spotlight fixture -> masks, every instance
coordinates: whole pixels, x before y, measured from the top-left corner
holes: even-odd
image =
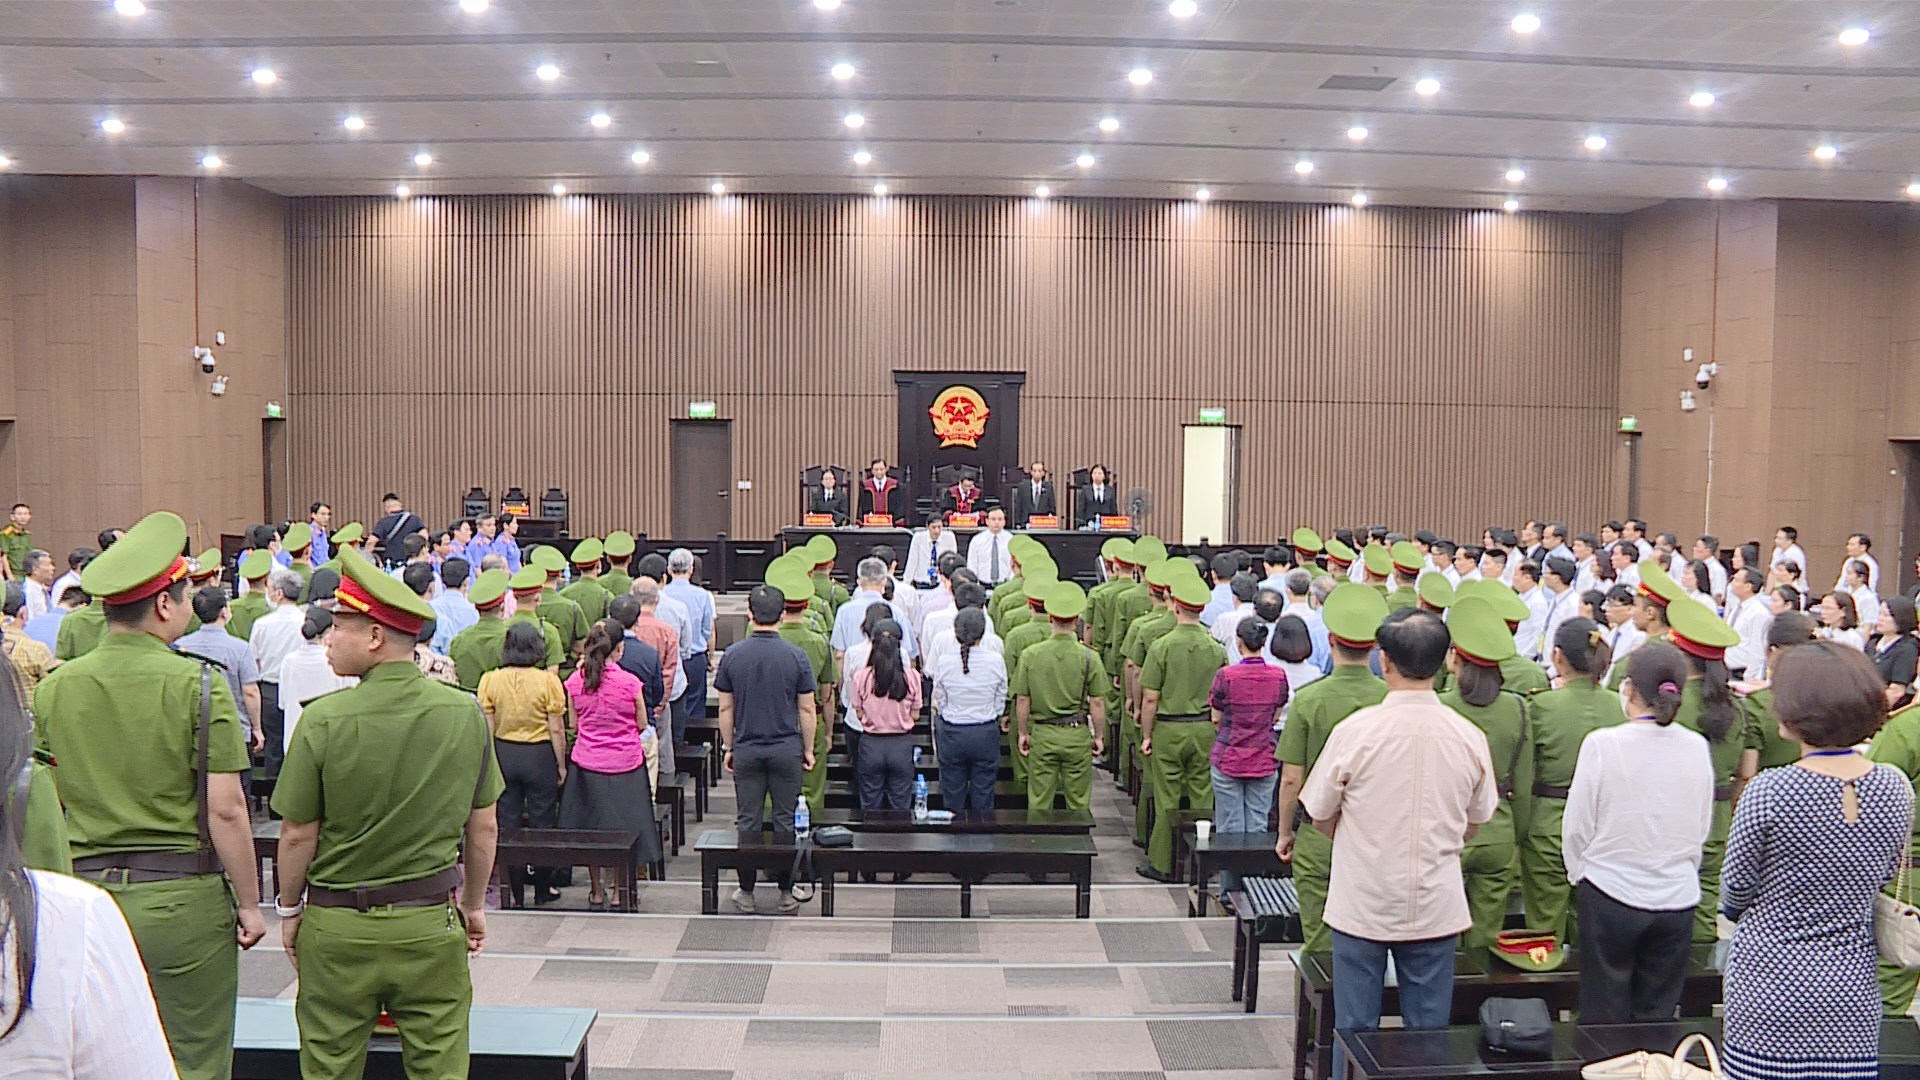
[[[1711,91],[1700,90],[1692,93],[1688,99],[1689,105],[1696,108],[1709,108],[1716,102],[1716,97]]]
[[[724,196],[727,192],[727,188],[725,184],[716,180],[710,186],[710,192],[716,196]]]
[[[557,80],[561,74],[560,68],[556,65],[551,63],[542,63],[535,68],[536,77],[543,81],[551,82]]]
[[[1723,192],[1729,187],[1729,182],[1726,178],[1719,176],[1715,176],[1708,179],[1705,185],[1708,190],[1717,193]]]
[[[1510,27],[1514,32],[1524,35],[1532,34],[1540,29],[1542,24],[1540,19],[1537,15],[1530,13],[1522,13],[1514,16],[1510,23]]]
[[[873,194],[877,197],[886,197],[889,193],[889,187],[885,182],[880,182],[873,185]]]
[[[1504,177],[1507,182],[1517,184],[1522,182],[1526,179],[1526,174],[1524,170],[1515,166],[1505,172]]]
[[[1833,161],[1837,156],[1837,148],[1830,144],[1822,144],[1815,147],[1811,153],[1814,158],[1821,161]]]
[[[1297,175],[1304,177],[1312,174],[1315,167],[1312,161],[1304,159],[1296,162],[1293,168]]]
[[[12,160],[3,154],[0,154],[0,171],[9,168],[12,164]]]
[[[1433,78],[1422,78],[1415,83],[1414,90],[1418,95],[1430,97],[1438,93],[1440,89],[1440,84],[1438,80]]]
[[[1209,189],[1205,187],[1198,187],[1193,194],[1193,198],[1197,201],[1203,203],[1210,201],[1211,197],[1211,193]]]
[[[433,156],[424,150],[415,154],[412,160],[415,166],[422,168],[430,167],[434,161]]]
[[[632,163],[638,166],[643,166],[648,164],[651,160],[651,156],[649,152],[643,149],[637,149],[631,154],[630,159]]]
[[[597,112],[590,117],[590,121],[591,126],[597,129],[606,129],[611,125],[612,119],[609,114],[602,112]]]
[[[834,63],[830,70],[831,77],[837,81],[848,81],[855,76],[856,70],[853,64],[846,62]]]
[[[1503,206],[1504,211],[1508,213],[1514,213],[1518,211],[1520,207],[1519,201],[1514,198],[1509,198],[1504,201]]]
[[[1075,159],[1076,166],[1082,170],[1091,169],[1096,163],[1095,156],[1089,153],[1083,152]]]
[[[863,149],[855,152],[852,156],[851,160],[858,166],[866,166],[870,164],[872,160],[872,154],[868,151]]]
[[[216,171],[223,167],[225,163],[221,157],[214,153],[209,153],[200,158],[200,165],[207,171]]]
[[[127,125],[117,117],[107,117],[99,122],[100,129],[107,134],[116,136],[124,133],[127,129]]]
[[[550,190],[551,194],[557,197],[567,195],[567,187],[563,184],[557,182],[551,185]]]
[[[863,114],[856,112],[844,115],[843,123],[846,128],[850,130],[858,130],[864,127],[866,123],[866,119]]]
[[[1870,39],[1870,32],[1866,28],[1858,27],[1850,27],[1841,31],[1837,37],[1838,43],[1843,46],[1852,47],[1863,45]]]
[[[1608,140],[1602,135],[1595,134],[1587,137],[1584,141],[1584,146],[1588,151],[1597,152],[1605,149],[1608,144]]]
[[[1349,140],[1355,142],[1361,142],[1367,139],[1369,135],[1369,131],[1365,126],[1359,125],[1354,125],[1349,128],[1346,133]]]
[[[146,7],[142,0],[114,0],[113,9],[119,14],[126,17],[137,17],[145,13]]]
[[[393,193],[397,198],[404,199],[411,195],[411,190],[409,186],[403,183],[395,186]]]
[[[225,395],[228,387],[229,376],[217,376],[210,382],[209,391],[212,396],[220,397]]]
[[[1365,207],[1368,203],[1369,199],[1365,192],[1355,192],[1351,197],[1350,201],[1353,206],[1358,207]]]
[[[251,80],[257,85],[266,86],[272,85],[277,82],[278,77],[276,71],[270,67],[262,66],[253,69],[250,73]]]
[[[1129,72],[1127,76],[1128,81],[1135,87],[1145,87],[1153,81],[1154,73],[1149,69],[1142,67],[1136,67]]]
[[[1111,116],[1101,117],[1098,123],[1098,127],[1100,131],[1106,134],[1113,134],[1119,130],[1120,124],[1117,118]]]
[[[344,118],[342,122],[344,128],[351,132],[359,132],[364,130],[367,126],[364,118],[356,114],[351,114]]]
[[[1183,19],[1192,18],[1198,11],[1196,0],[1171,0],[1168,6],[1168,12],[1173,17]]]
[[[1911,199],[1920,199],[1920,181],[1916,181],[1908,184],[1904,190],[1904,194]]]
[[[1047,199],[1052,195],[1052,190],[1048,185],[1042,184],[1035,187],[1033,194],[1037,199]]]
[[[485,12],[489,7],[490,0],[459,0],[459,5],[463,11],[469,14],[479,14]]]
[[[818,10],[825,11],[832,11],[838,9],[841,4],[841,0],[813,0],[813,4]]]

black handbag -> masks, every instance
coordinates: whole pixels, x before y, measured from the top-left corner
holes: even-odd
[[[822,848],[846,848],[854,845],[854,832],[845,826],[825,826],[812,831],[812,841],[815,846]]]
[[[1551,1057],[1553,1042],[1552,1018],[1545,1001],[1541,999],[1490,998],[1483,1003],[1478,1013],[1485,1043],[1490,1049],[1516,1058],[1547,1059]]]

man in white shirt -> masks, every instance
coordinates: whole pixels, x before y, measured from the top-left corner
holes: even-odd
[[[1764,664],[1768,632],[1774,619],[1773,614],[1761,593],[1765,581],[1757,568],[1749,567],[1733,575],[1729,584],[1727,621],[1740,636],[1740,642],[1726,651],[1725,662],[1734,680],[1757,676]]]
[[[985,519],[987,527],[972,538],[967,555],[967,565],[989,591],[1012,575],[1011,557],[1008,547],[1011,536],[1005,529],[1005,512],[997,507],[988,512]]]
[[[1447,575],[1448,579],[1456,588],[1465,581],[1481,579],[1480,565],[1485,552],[1484,548],[1474,545],[1461,545],[1455,550]]]
[[[1549,559],[1557,557],[1567,558],[1571,561],[1577,561],[1570,547],[1567,526],[1558,522],[1549,522],[1541,529],[1541,546],[1535,560],[1544,566]]]
[[[85,566],[97,553],[93,548],[81,547],[71,550],[68,559],[68,571],[55,580],[49,591],[53,603],[57,605],[62,594],[69,586],[78,587],[80,583],[81,571]],[[243,578],[241,585],[246,584]]]
[[[904,573],[905,578],[909,584],[932,583],[936,578],[939,555],[957,551],[957,544],[953,533],[947,529],[941,517],[936,514],[927,519],[925,528],[914,533],[911,540]]]
[[[54,595],[50,589],[57,576],[57,568],[49,552],[38,549],[31,549],[24,558],[25,578],[23,583],[26,602],[25,617],[29,619],[45,614],[52,606]]]
[[[1259,588],[1284,593],[1284,578],[1295,565],[1289,550],[1276,544],[1265,549],[1262,555],[1262,568],[1265,576],[1259,583]]]
[[[1775,533],[1769,566],[1777,566],[1783,562],[1790,562],[1799,567],[1803,575],[1807,568],[1806,554],[1797,542],[1797,528],[1790,526],[1782,526]]]
[[[1846,542],[1846,559],[1842,561],[1841,571],[1836,580],[1835,590],[1848,590],[1847,574],[1848,564],[1856,560],[1863,562],[1867,565],[1869,571],[1865,583],[1868,589],[1877,592],[1880,578],[1880,569],[1877,561],[1871,553],[1872,539],[1864,533],[1856,533],[1849,536]]]
[[[1646,535],[1647,523],[1642,519],[1628,519],[1624,524],[1622,538],[1636,548],[1638,553],[1638,561],[1643,561],[1653,556],[1654,548],[1648,541]]]
[[[1513,588],[1529,610],[1529,615],[1519,625],[1515,632],[1516,647],[1520,655],[1536,662],[1540,657],[1546,617],[1551,598],[1534,575],[1541,572],[1535,564],[1521,562],[1515,571]]]
[[[1576,563],[1575,591],[1583,592],[1601,587],[1597,565],[1599,558],[1598,538],[1591,534],[1581,534],[1571,539],[1570,548]]]
[[[1640,582],[1640,576],[1637,568],[1639,559],[1638,550],[1630,542],[1622,541],[1615,544],[1608,552],[1614,572],[1614,585],[1637,589]]]
[[[1579,615],[1579,593],[1571,585],[1577,574],[1572,560],[1564,555],[1549,557],[1544,571],[1540,590],[1546,598],[1546,604],[1542,617],[1541,637],[1539,647],[1541,662],[1551,668],[1552,643],[1561,624]]]
[[[1249,572],[1241,572],[1234,575],[1228,583],[1234,606],[1217,615],[1209,631],[1210,635],[1228,651],[1227,655],[1238,656],[1234,649],[1238,624],[1253,614],[1253,603],[1261,587]]]
[[[1726,599],[1728,571],[1719,556],[1719,539],[1711,534],[1698,537],[1692,548],[1692,559],[1706,563],[1711,582],[1701,584],[1708,586],[1707,590],[1713,597],[1716,605],[1723,604]]]
[[[265,583],[269,611],[255,620],[250,630],[249,643],[258,669],[261,706],[260,729],[265,739],[268,778],[276,777],[285,753],[285,716],[280,700],[279,675],[284,659],[303,643],[302,632],[304,613],[296,602],[305,587],[302,578],[290,569],[276,569],[269,574]]]
[[[1377,635],[1387,694],[1381,704],[1356,711],[1332,730],[1298,800],[1317,828],[1333,838],[1333,858],[1324,917],[1333,939],[1335,1028],[1345,1031],[1378,1029],[1388,957],[1398,973],[1400,1009],[1406,1029],[1442,1029],[1450,1023],[1457,936],[1471,926],[1460,861],[1462,847],[1498,808],[1497,780],[1486,739],[1477,727],[1438,701],[1431,684],[1451,644],[1445,624],[1431,612],[1405,608],[1388,615]]]

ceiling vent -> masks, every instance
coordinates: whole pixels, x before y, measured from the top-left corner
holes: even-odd
[[[156,84],[162,82],[160,78],[139,69],[124,67],[103,67],[99,68],[75,68],[78,73],[103,83],[120,84]]]
[[[716,59],[701,59],[689,61],[673,61],[659,62],[657,66],[663,76],[672,79],[712,78],[730,78],[732,73],[724,63]]]
[[[1327,78],[1318,88],[1324,90],[1358,91],[1375,92],[1383,90],[1397,81],[1395,77],[1376,76],[1334,75]]]

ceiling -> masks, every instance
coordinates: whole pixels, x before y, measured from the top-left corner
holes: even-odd
[[[1058,196],[1190,197],[1203,185],[1219,200],[1337,201],[1363,190],[1374,203],[1467,206],[1619,212],[1674,198],[1706,197],[1709,178],[1726,178],[1725,196],[1897,201],[1920,176],[1920,2],[1774,0],[1197,0],[1197,15],[1174,18],[1166,0],[846,0],[829,12],[806,0],[497,0],[475,15],[453,0],[146,0],[142,16],[119,15],[110,0],[0,0],[0,149],[16,173],[197,175],[208,152],[222,159],[221,172],[286,195],[463,193],[685,191],[865,193],[881,181],[895,194],[1030,193],[1043,182]],[[1332,76],[1375,77],[1380,90],[1322,89]],[[1872,31],[1867,44],[1846,48],[1835,35],[1856,25]],[[1523,10],[1543,20],[1531,35],[1509,26]],[[844,83],[828,74],[842,60],[858,72]],[[249,77],[261,65],[279,77],[264,87]],[[1154,73],[1144,88],[1127,80],[1135,66]],[[1716,95],[1707,109],[1687,103],[1699,89]],[[127,124],[117,137],[99,128],[108,116]],[[1441,82],[1431,97],[1413,89],[1422,77]],[[543,62],[562,71],[552,82],[534,74]],[[858,132],[842,123],[855,110],[868,119]],[[1599,153],[1582,146],[1593,133],[1608,139]],[[1824,143],[1838,151],[1828,163],[1812,155]]]

